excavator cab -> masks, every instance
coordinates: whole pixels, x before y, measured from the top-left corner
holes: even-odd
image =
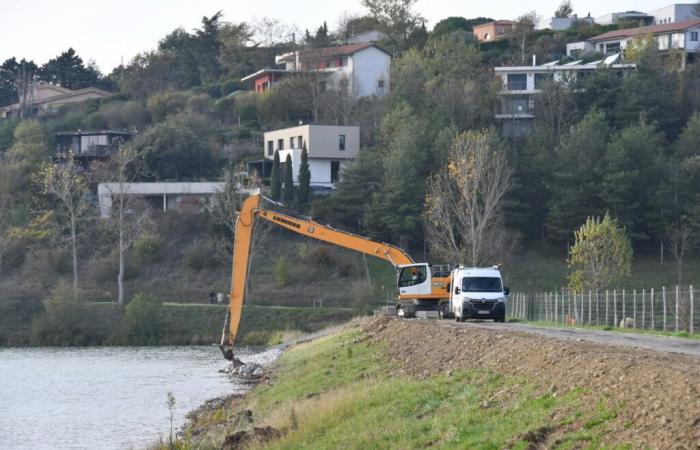
[[[401,265],[398,270],[398,288],[400,296],[421,295],[427,295],[431,294],[431,270],[429,264],[424,263],[419,264]]]

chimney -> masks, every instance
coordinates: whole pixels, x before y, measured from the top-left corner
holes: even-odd
[[[533,66],[537,66],[536,55],[533,54],[532,57],[532,64]]]

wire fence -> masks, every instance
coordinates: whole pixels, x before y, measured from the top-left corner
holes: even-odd
[[[676,332],[684,331],[692,334],[700,330],[700,318],[695,310],[695,301],[700,293],[691,286],[684,287],[676,286],[672,288],[648,289],[618,289],[582,292],[574,292],[566,290],[529,294],[525,293],[513,293],[510,297],[507,306],[507,316],[521,320],[554,322],[571,325],[586,325],[631,328]]]

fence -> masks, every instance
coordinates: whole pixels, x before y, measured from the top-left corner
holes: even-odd
[[[700,317],[696,314],[694,302],[699,292],[692,285],[685,288],[677,286],[673,288],[647,289],[590,291],[577,293],[565,290],[531,294],[521,293],[513,293],[510,297],[507,306],[507,316],[523,320],[556,322],[570,325],[621,326],[622,321],[626,322],[625,327],[665,331],[685,331],[691,334],[700,329]]]

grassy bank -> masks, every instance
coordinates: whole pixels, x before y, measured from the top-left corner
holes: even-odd
[[[34,315],[20,315],[14,310],[3,310],[0,327],[0,345],[9,346],[40,345],[107,345],[111,344],[128,345],[189,345],[219,343],[226,314],[227,305],[213,305],[164,303],[141,312],[129,322],[125,321],[125,307],[112,303],[81,302],[77,304],[68,303],[50,311],[37,310]],[[245,306],[243,312],[237,340],[242,345],[264,345],[277,343],[285,332],[310,332],[352,319],[354,311],[337,308],[275,307]]]
[[[248,430],[248,446],[287,449],[380,448],[534,448],[553,426],[560,427],[575,421],[583,422],[584,427],[563,437],[561,448],[598,447],[602,425],[616,413],[602,406],[587,409],[581,402],[579,389],[559,396],[542,392],[537,380],[506,376],[486,370],[457,370],[423,378],[398,375],[382,356],[384,345],[376,343],[370,345],[356,327],[332,336],[292,348],[278,360],[273,383],[259,385],[246,398],[201,414],[186,431],[186,437],[179,448],[220,448],[225,438],[237,431]],[[249,430],[268,426],[282,434],[281,438],[264,443],[266,435]]]

